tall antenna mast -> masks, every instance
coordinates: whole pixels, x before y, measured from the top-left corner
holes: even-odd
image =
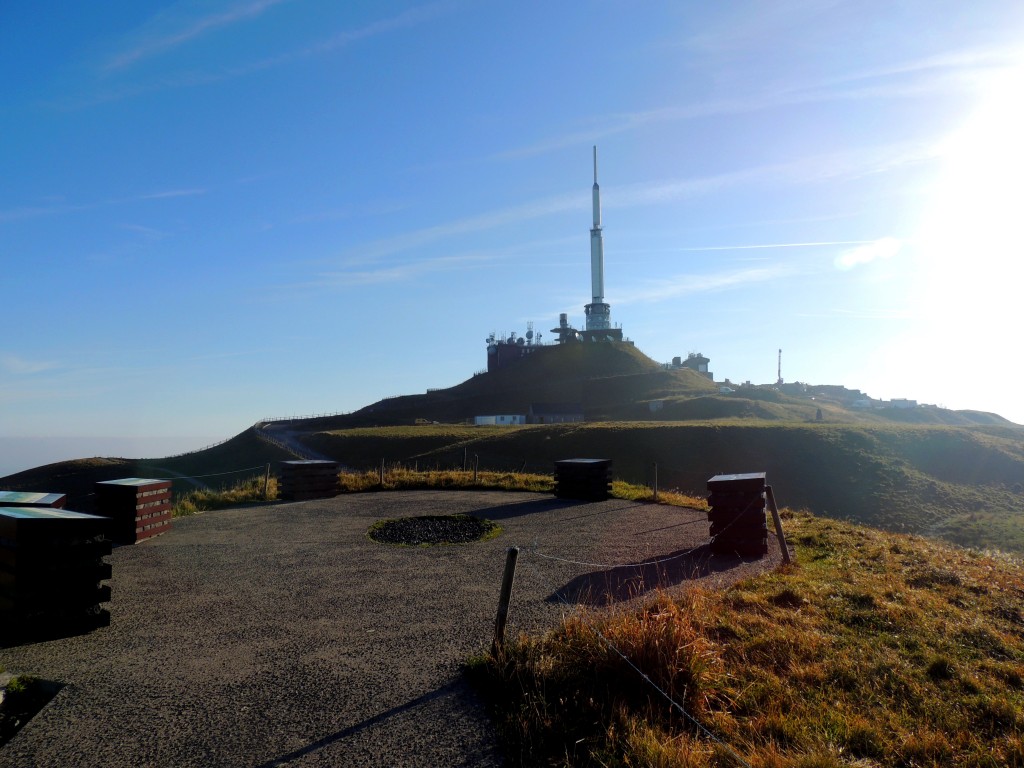
[[[783,385],[783,380],[781,374],[781,364],[782,350],[781,347],[778,351],[778,362],[777,385]]]
[[[593,213],[593,226],[590,232],[591,246],[591,290],[592,302],[585,306],[587,330],[602,330],[611,328],[610,315],[610,307],[604,300],[604,254],[601,221],[600,189],[597,180],[597,149],[596,144],[593,148],[594,180],[592,191]]]

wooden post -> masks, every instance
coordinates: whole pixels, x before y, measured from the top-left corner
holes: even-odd
[[[653,490],[653,499],[656,504],[658,501],[658,466],[656,461],[653,466],[654,475]]]
[[[266,468],[263,487],[263,495],[265,501],[268,495],[268,489],[270,473],[270,463],[267,463]]]
[[[785,538],[778,508],[771,485],[766,485],[766,494],[772,514],[776,531],[782,554],[783,562],[787,564],[791,563],[791,559]]]
[[[417,474],[418,472],[418,459],[416,459],[414,465],[414,470]]]
[[[504,644],[507,619],[508,615],[517,559],[519,551],[519,547],[512,547],[507,550],[506,559],[502,582],[498,608],[495,622],[494,637],[492,647],[492,655],[497,655],[501,650]]]
[[[477,454],[474,454],[474,466],[473,485],[477,484],[478,478],[478,473],[479,459]]]
[[[462,471],[465,472],[467,468],[468,449],[464,446],[464,453],[462,465]]]

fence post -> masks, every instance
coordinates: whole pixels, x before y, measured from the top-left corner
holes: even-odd
[[[782,554],[783,562],[787,564],[791,563],[791,560],[787,544],[785,539],[779,512],[771,485],[767,485],[765,490],[774,521],[777,536]]]
[[[464,453],[462,465],[462,471],[465,472],[467,468],[468,449],[464,446]]]
[[[263,494],[264,500],[267,500],[268,493],[268,489],[270,473],[270,463],[267,463],[266,466],[263,489]]]
[[[507,552],[499,599],[499,603],[495,621],[494,636],[492,647],[492,655],[497,655],[501,650],[504,643],[506,626],[519,549],[518,547],[510,547]]]
[[[654,476],[653,487],[653,499],[656,504],[658,501],[658,466],[656,462],[653,465]]]
[[[477,454],[474,454],[474,466],[473,485],[477,484],[478,477],[478,473],[479,459]]]

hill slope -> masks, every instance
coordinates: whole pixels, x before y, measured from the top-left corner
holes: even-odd
[[[265,464],[296,458],[293,454],[259,439],[254,429],[249,428],[230,440],[202,451],[162,459],[88,458],[47,465],[0,478],[0,486],[4,490],[44,491],[68,494],[67,508],[90,513],[93,509],[93,490],[96,482],[129,477],[162,478],[196,478],[175,483],[174,492],[181,493],[200,486],[219,487],[265,471]]]

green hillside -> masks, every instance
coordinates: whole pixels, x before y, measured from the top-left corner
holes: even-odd
[[[178,456],[158,459],[88,458],[42,466],[0,479],[0,489],[63,493],[68,495],[67,508],[85,512],[92,512],[94,484],[101,481],[130,477],[161,478],[188,477],[198,479],[174,483],[174,493],[183,493],[195,487],[221,487],[265,471],[265,464],[296,458],[292,454],[258,438],[252,427],[225,442],[205,450]]]

